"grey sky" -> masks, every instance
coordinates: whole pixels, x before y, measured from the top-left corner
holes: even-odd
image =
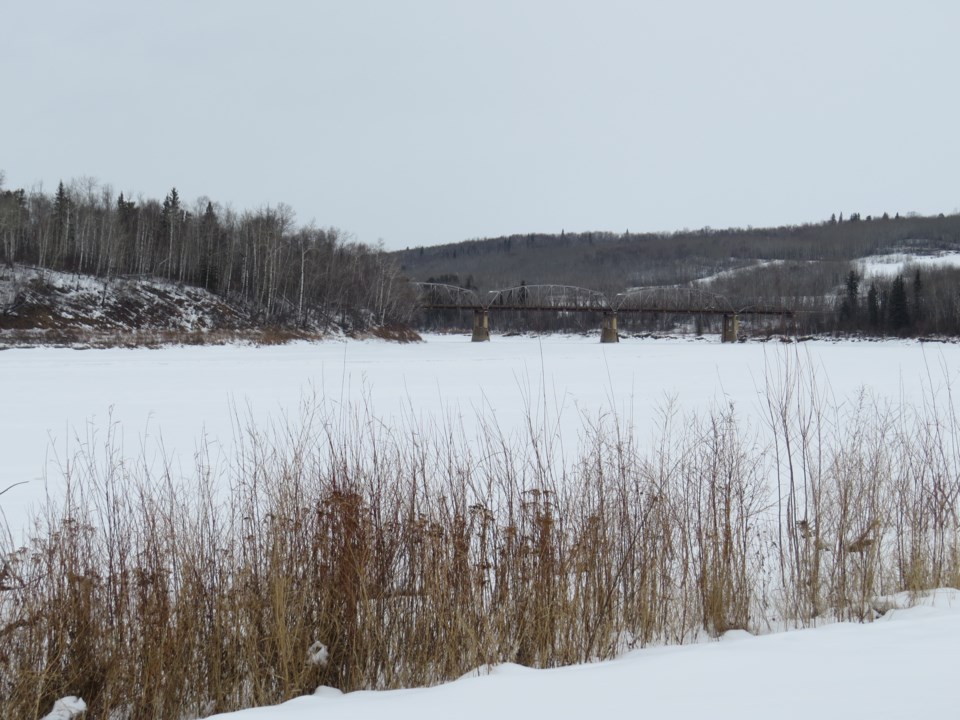
[[[273,2],[0,0],[0,54],[4,89],[0,117],[0,163],[8,187],[56,186],[57,181],[90,175],[120,191],[161,199],[173,185],[189,203],[203,194],[239,210],[286,202],[301,222],[342,228],[363,241],[399,248],[511,233],[593,230],[636,231],[821,221],[833,212],[952,212],[960,208],[960,92],[960,2],[819,2],[641,2],[544,0]]]

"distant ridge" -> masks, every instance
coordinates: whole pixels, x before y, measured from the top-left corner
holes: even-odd
[[[960,333],[960,306],[956,298],[960,269],[942,258],[960,252],[960,215],[862,217],[855,213],[844,219],[838,215],[823,223],[780,227],[685,230],[673,233],[590,232],[549,234],[541,233],[472,240],[431,247],[419,247],[391,253],[404,276],[415,281],[445,283],[482,292],[525,285],[572,285],[614,295],[630,288],[695,285],[727,297],[751,296],[797,311],[797,319],[788,331],[801,334],[844,334],[957,337]],[[642,322],[635,330],[684,331],[689,319],[664,317]],[[543,318],[531,318],[510,328],[559,329],[566,325]],[[899,257],[891,272],[870,272],[889,256]],[[775,330],[766,325],[755,332],[769,334]]]

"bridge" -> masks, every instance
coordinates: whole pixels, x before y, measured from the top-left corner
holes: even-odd
[[[474,312],[473,341],[489,341],[489,316],[491,312],[550,311],[558,313],[594,313],[602,315],[601,343],[618,342],[617,317],[623,314],[714,315],[722,317],[722,342],[737,341],[740,316],[760,315],[792,317],[794,312],[782,304],[769,303],[762,298],[741,298],[731,299],[696,286],[661,286],[633,288],[610,298],[600,291],[568,285],[525,285],[490,291],[482,294],[478,291],[441,283],[413,282],[420,308],[426,310],[445,310],[470,311]]]

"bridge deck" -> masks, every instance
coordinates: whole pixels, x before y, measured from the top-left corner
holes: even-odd
[[[745,315],[768,315],[792,317],[794,313],[768,298],[743,296],[735,298],[728,298],[697,287],[681,286],[657,286],[631,289],[611,297],[601,292],[581,287],[561,285],[525,285],[482,293],[475,290],[439,283],[413,283],[417,290],[420,308],[427,310],[536,312],[626,314]]]

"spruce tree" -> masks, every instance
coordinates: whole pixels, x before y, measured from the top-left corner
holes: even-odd
[[[859,287],[860,277],[854,270],[850,270],[846,282],[846,291],[844,299],[841,304],[841,318],[849,323],[855,320],[858,314],[859,296]]]
[[[219,222],[212,203],[208,201],[206,209],[202,217],[200,227],[200,237],[202,245],[199,270],[202,284],[207,290],[216,291],[219,285],[219,271],[217,257],[219,230]]]
[[[910,324],[910,317],[906,292],[905,285],[902,275],[898,275],[894,280],[891,286],[889,301],[889,321],[891,330],[897,333],[903,333]]]
[[[872,283],[868,292],[867,297],[868,319],[871,329],[876,330],[880,325],[880,315],[879,294],[875,284]]]
[[[182,217],[179,198],[176,188],[174,186],[164,199],[161,217],[161,230],[163,238],[167,243],[167,257],[163,264],[165,265],[164,274],[171,278],[175,276],[175,249],[177,245],[180,232],[180,226]]]
[[[919,269],[916,269],[913,281],[913,308],[914,322],[918,323],[922,320],[923,314],[923,297],[922,299],[923,286]]]
[[[54,229],[55,233],[54,256],[54,265],[61,263],[72,254],[72,245],[74,230],[71,221],[72,203],[62,181],[60,180],[54,200]]]

